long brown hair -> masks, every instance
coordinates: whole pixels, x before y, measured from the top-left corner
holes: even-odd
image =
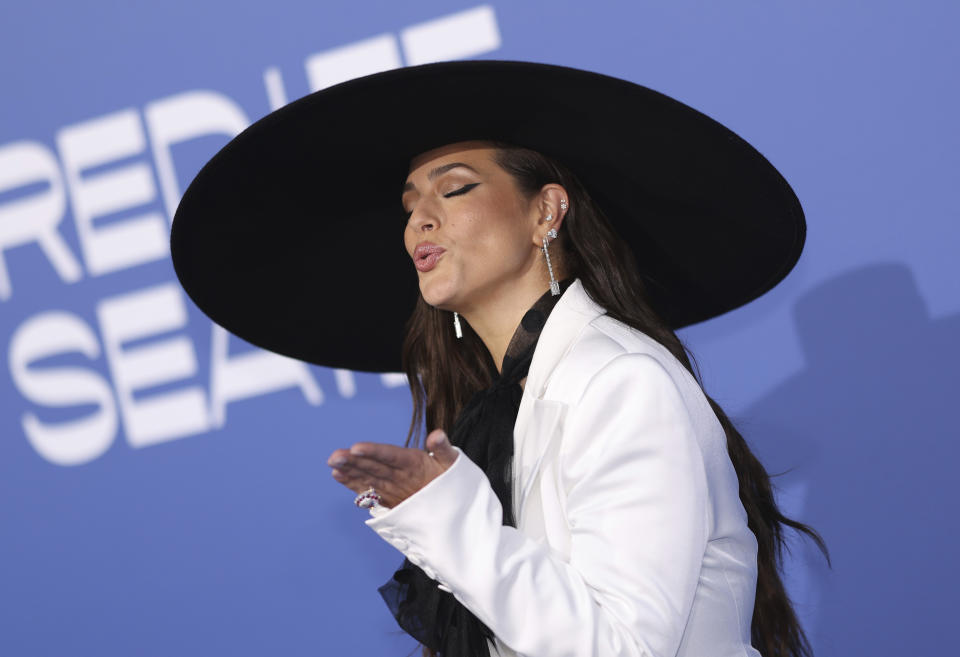
[[[567,190],[569,205],[560,235],[551,245],[559,245],[565,276],[580,278],[586,293],[612,317],[641,331],[665,347],[703,384],[690,353],[675,333],[654,310],[644,292],[645,286],[634,255],[572,172],[559,163],[535,151],[493,141],[495,162],[514,177],[521,193],[531,199],[548,183],[558,183]],[[783,528],[790,527],[813,539],[830,563],[829,553],[821,536],[810,527],[785,516],[778,509],[768,473],[719,405],[707,395],[706,397],[726,433],[728,452],[738,477],[739,495],[758,543],[758,576],[751,634],[752,645],[766,657],[812,657],[812,649],[793,608],[780,576],[785,537]],[[462,319],[463,339],[453,338],[451,313],[433,308],[420,297],[408,323],[403,349],[403,366],[410,383],[414,409],[406,445],[418,445],[423,425],[450,431],[454,418],[473,393],[490,385],[489,353],[475,332]],[[423,655],[433,654],[424,647]]]

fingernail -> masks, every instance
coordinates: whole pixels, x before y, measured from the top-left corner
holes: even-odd
[[[339,467],[344,465],[346,463],[346,459],[342,457],[339,457],[331,461],[327,464],[334,467]]]

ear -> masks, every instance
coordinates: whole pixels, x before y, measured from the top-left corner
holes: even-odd
[[[569,205],[569,196],[564,187],[555,183],[549,183],[543,186],[538,196],[536,205],[539,215],[534,236],[534,241],[538,247],[542,246],[542,240],[550,229],[555,229],[559,234]],[[561,206],[561,202],[565,202],[566,210]]]

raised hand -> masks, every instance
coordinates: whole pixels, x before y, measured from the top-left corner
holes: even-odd
[[[346,449],[336,449],[327,461],[333,469],[331,473],[335,480],[357,493],[365,491],[372,486],[381,497],[380,505],[392,508],[412,495],[445,471],[456,460],[458,453],[452,446],[443,430],[437,429],[429,434],[425,442],[426,449],[401,447],[384,443],[359,442]]]

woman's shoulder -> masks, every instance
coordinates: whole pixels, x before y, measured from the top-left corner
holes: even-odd
[[[587,376],[599,371],[614,359],[627,354],[644,354],[655,360],[673,375],[678,370],[686,371],[685,367],[662,345],[645,333],[607,315],[603,314],[590,321],[569,347],[563,359],[564,364]]]
[[[709,405],[699,384],[689,370],[665,347],[645,333],[607,315],[603,314],[590,321],[572,343],[555,370],[550,384],[556,397],[571,402],[580,398],[589,384],[606,368],[610,368],[617,361],[627,360],[647,364],[646,368],[638,367],[637,383],[649,381],[649,377],[643,377],[638,373],[642,369],[662,369],[667,376],[656,377],[664,382],[672,383],[681,394],[688,407],[701,412],[706,411]]]

